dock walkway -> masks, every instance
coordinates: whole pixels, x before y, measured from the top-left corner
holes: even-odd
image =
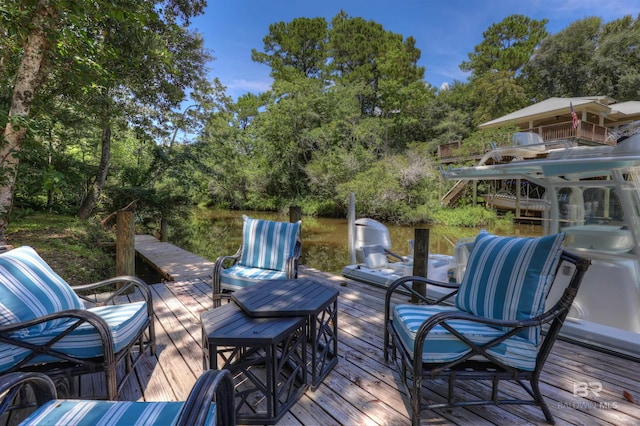
[[[315,391],[308,390],[277,425],[409,425],[408,410],[398,386],[398,377],[393,367],[385,363],[383,357],[383,310],[384,290],[301,266],[299,275],[311,278],[338,289],[339,361],[336,367]],[[207,277],[212,263],[203,259],[201,265],[193,255],[167,243],[154,242],[146,238],[136,238],[136,247],[143,251],[147,260],[158,261],[158,266],[176,279],[152,285],[158,347],[157,354],[138,365],[135,378],[129,380],[120,398],[124,400],[184,400],[202,370],[202,352],[199,313],[212,308],[210,281]],[[557,423],[561,425],[640,425],[640,363],[559,341],[554,347],[542,375],[541,387]],[[421,424],[453,425],[486,424],[545,424],[541,410],[537,407],[512,405],[503,407],[487,406],[436,410],[423,413]],[[456,390],[463,397],[490,392],[490,384],[474,382],[460,385]],[[430,383],[426,398],[441,399],[448,389],[444,382]],[[503,389],[516,395],[522,392],[516,384]]]
[[[162,242],[156,238],[150,235],[135,235],[135,249],[137,253],[145,262],[159,273],[165,281],[177,281],[188,278],[192,278],[211,279],[214,262],[208,260],[180,248],[167,242]]]

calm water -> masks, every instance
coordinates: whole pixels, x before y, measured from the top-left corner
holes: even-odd
[[[242,234],[242,214],[257,218],[281,221],[289,221],[288,215],[273,213],[199,209],[194,211],[192,216],[183,229],[171,229],[170,242],[199,255],[213,261],[219,256],[235,254],[240,245]],[[314,268],[339,275],[345,265],[349,264],[347,219],[338,219],[318,218],[302,216],[302,231],[303,253],[301,263]],[[408,240],[414,238],[415,228],[426,227],[430,229],[430,253],[452,254],[456,239],[476,236],[480,228],[466,228],[439,226],[406,226],[386,224],[389,229],[392,242],[392,250],[401,255],[408,253]],[[534,225],[511,225],[506,228],[487,228],[490,232],[500,235],[541,236],[541,227]]]

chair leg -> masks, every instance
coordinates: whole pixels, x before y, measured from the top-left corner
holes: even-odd
[[[156,354],[156,347],[155,326],[155,320],[153,316],[150,319],[149,330],[148,328],[149,338],[149,345],[150,355],[153,356]]]
[[[387,362],[389,361],[389,332],[386,328],[386,326],[385,325],[384,340],[384,345],[383,349],[384,357],[384,361]]]
[[[414,372],[413,375],[413,381],[412,385],[413,389],[412,395],[410,395],[411,407],[411,420],[412,426],[419,426],[420,422],[421,402],[421,375]]]
[[[107,396],[109,400],[113,401],[117,400],[118,395],[117,376],[117,372],[116,365],[111,365],[106,368],[105,376],[107,383]]]
[[[222,294],[221,285],[219,279],[220,278],[216,279],[215,274],[216,276],[216,271],[214,271],[214,277],[212,283],[212,306],[213,308],[217,308],[221,306],[221,297],[222,299],[221,292]]]
[[[449,375],[448,386],[448,395],[447,397],[449,405],[453,405],[454,394],[455,382],[455,373],[452,372],[450,376]]]
[[[530,381],[531,389],[535,395],[535,399],[539,402],[540,407],[544,414],[546,419],[549,424],[555,425],[555,420],[552,415],[549,408],[540,391],[538,379],[540,379],[535,375]]]

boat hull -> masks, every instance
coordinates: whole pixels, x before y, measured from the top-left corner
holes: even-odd
[[[497,210],[504,211],[517,211],[518,205],[521,213],[533,216],[541,216],[545,210],[549,208],[549,203],[541,199],[522,197],[518,201],[514,195],[502,194],[483,195],[486,205],[490,206]]]

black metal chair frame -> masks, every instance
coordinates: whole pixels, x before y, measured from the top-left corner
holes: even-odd
[[[134,370],[137,363],[148,350],[151,355],[155,354],[155,334],[152,296],[147,284],[139,278],[132,276],[119,276],[95,283],[71,287],[80,298],[96,306],[118,304],[118,298],[125,298],[127,294],[137,290],[146,303],[147,313],[146,321],[130,344],[118,352],[114,352],[113,336],[105,320],[96,314],[87,310],[68,310],[7,326],[0,326],[0,342],[28,349],[32,352],[24,359],[3,374],[20,371],[41,372],[53,378],[61,390],[67,388],[69,394],[76,394],[73,377],[91,373],[104,372],[107,386],[105,398],[115,401],[124,383]],[[92,358],[79,358],[52,348],[54,344],[77,328],[86,323],[90,324],[99,335],[102,342],[103,355]],[[12,334],[36,325],[59,319],[69,319],[66,329],[43,345],[35,345],[10,336]],[[34,358],[41,355],[52,356],[55,360],[29,365]],[[125,364],[125,373],[119,383],[117,377],[117,365],[124,360]]]
[[[418,425],[421,411],[427,409],[491,404],[495,405],[518,404],[539,405],[548,423],[555,424],[554,419],[540,391],[539,380],[543,367],[573,302],[584,275],[590,264],[589,260],[564,251],[555,272],[557,276],[560,268],[568,263],[575,265],[570,281],[559,301],[540,316],[521,321],[507,321],[484,318],[462,311],[441,312],[432,316],[423,323],[416,334],[413,354],[406,350],[399,337],[392,319],[392,295],[396,292],[408,293],[422,304],[438,304],[454,296],[458,290],[454,290],[447,296],[434,301],[427,298],[413,288],[412,283],[424,283],[428,285],[450,288],[454,286],[420,277],[403,277],[392,283],[387,291],[385,301],[385,322],[384,353],[385,361],[393,360],[398,368],[402,385],[409,397],[412,425]],[[533,371],[522,370],[505,364],[489,354],[487,350],[526,329],[541,326],[548,326],[541,342]],[[469,346],[470,352],[456,360],[445,363],[422,363],[422,351],[429,334],[436,326],[441,326]],[[478,345],[459,333],[447,322],[453,320],[467,320],[499,328],[507,328],[504,334],[483,345]],[[464,401],[454,401],[454,386],[456,380],[492,380],[491,399]],[[446,402],[426,404],[422,402],[422,391],[423,381],[443,379],[448,381],[448,393]],[[515,381],[530,395],[532,399],[499,398],[498,389],[501,380]]]
[[[212,401],[216,405],[216,424],[225,425],[236,425],[233,380],[228,370],[208,370],[201,375],[194,385],[181,410],[177,419],[176,426],[194,426],[205,425]],[[4,395],[0,403],[0,419],[9,424],[16,424],[48,401],[57,398],[56,388],[53,382],[46,374],[29,372],[27,373],[11,373],[0,377],[0,395]]]

